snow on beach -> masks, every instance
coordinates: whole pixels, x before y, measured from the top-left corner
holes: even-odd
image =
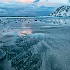
[[[0,70],[70,70],[70,54],[69,56],[70,52],[70,25],[69,21],[70,23],[69,17],[68,19],[64,18],[49,18],[45,17],[47,18],[0,18],[0,50],[1,50],[6,53],[5,55],[6,57],[2,60],[3,62],[0,61]],[[1,58],[3,54],[1,54],[0,58]],[[6,64],[8,65],[5,65]]]

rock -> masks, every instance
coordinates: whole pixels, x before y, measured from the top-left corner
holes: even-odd
[[[56,11],[55,11],[49,15],[52,16],[70,16],[70,6],[63,5],[65,6],[62,6],[56,9]]]
[[[6,55],[6,53],[2,50],[0,48],[0,60],[1,62],[3,58],[4,59]]]

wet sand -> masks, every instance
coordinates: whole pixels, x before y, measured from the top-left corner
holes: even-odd
[[[26,24],[26,27],[31,26],[32,29],[29,29],[29,28],[21,30],[22,31],[18,30],[16,32],[18,33],[12,32],[13,33],[6,32],[2,34],[4,35],[0,37],[0,49],[4,51],[5,53],[6,51],[6,58],[3,65],[4,65],[4,69],[2,70],[12,70],[10,69],[14,70],[14,69],[16,70],[70,70],[70,54],[69,56],[70,52],[70,30],[69,30],[70,28],[69,23],[65,24],[62,23],[60,26],[60,24],[57,26],[54,25],[51,27],[41,27],[46,25],[47,24],[42,22],[40,26],[40,23],[39,23],[40,27],[36,24],[39,22],[39,21],[34,21],[34,23],[37,23],[35,24],[30,23],[29,22],[27,26]],[[7,66],[6,68],[6,64],[8,64]],[[11,68],[15,68],[13,69]],[[28,31],[25,31],[26,30]]]

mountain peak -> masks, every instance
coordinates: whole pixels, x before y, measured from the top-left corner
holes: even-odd
[[[70,5],[64,5],[56,9],[56,11],[55,11],[49,15],[54,16],[70,16]]]

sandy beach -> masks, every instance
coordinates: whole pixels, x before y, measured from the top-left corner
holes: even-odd
[[[46,19],[48,18],[44,19],[38,19],[34,18],[28,19],[30,18],[26,19],[22,18],[21,19],[17,18],[18,19],[13,18],[7,19],[9,18],[5,19],[7,18],[1,18],[0,23],[1,21],[0,26],[0,50],[2,50],[6,53],[6,57],[3,61],[2,65],[0,60],[0,65],[4,67],[5,68],[1,69],[0,70],[70,70],[70,54],[69,56],[70,52],[70,25],[69,20],[70,22],[69,18],[67,19],[63,18],[57,19],[59,18],[52,19],[54,18],[50,19],[52,18]],[[2,55],[0,56],[1,58],[2,56]]]

